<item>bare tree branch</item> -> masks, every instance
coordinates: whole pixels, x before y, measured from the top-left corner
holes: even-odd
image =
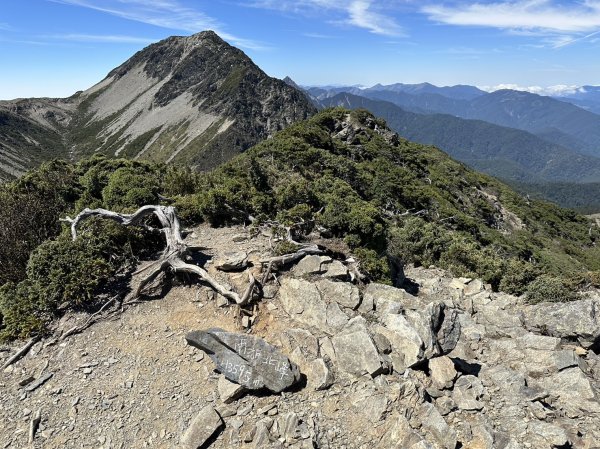
[[[36,336],[32,338],[12,356],[3,364],[1,369],[3,370],[17,361],[26,355],[33,346],[40,340],[40,336]]]
[[[192,273],[208,284],[218,293],[237,304],[244,302],[242,298],[234,291],[228,290],[209,275],[207,271],[196,265],[185,262],[186,258],[189,254],[190,249],[181,236],[181,228],[179,220],[176,215],[175,208],[170,206],[145,205],[132,214],[121,214],[104,209],[85,209],[73,219],[67,217],[61,221],[70,222],[72,238],[76,240],[78,226],[85,220],[91,217],[95,217],[112,220],[124,226],[137,225],[144,225],[143,219],[153,214],[163,226],[160,230],[166,239],[166,247],[159,260],[138,272],[142,272],[151,269],[150,273],[142,279],[134,293],[134,297],[138,296],[143,288],[162,272],[169,270],[178,273]],[[253,279],[251,276],[251,284]]]

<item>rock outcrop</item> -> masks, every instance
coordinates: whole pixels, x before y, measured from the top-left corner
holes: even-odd
[[[257,448],[438,449],[595,448],[600,440],[600,361],[596,318],[597,292],[572,303],[527,305],[519,298],[491,291],[479,280],[453,278],[440,270],[406,268],[406,274],[419,289],[417,294],[382,284],[356,285],[343,275],[346,263],[319,256],[308,256],[289,270],[278,272],[279,283],[268,284],[271,294],[255,306],[250,326],[245,328],[235,306],[221,308],[218,297],[206,288],[175,287],[162,302],[147,302],[125,312],[120,320],[101,322],[58,345],[36,342],[29,354],[5,370],[0,381],[0,447],[25,447],[31,418],[41,409],[41,420],[33,444],[46,448],[115,447],[150,447]],[[217,267],[232,249],[225,243],[244,230],[201,228],[195,231],[216,245],[210,273],[224,283],[233,281],[238,273],[221,271]],[[268,254],[267,238],[258,236],[236,242],[239,252]],[[283,361],[285,384],[274,372]],[[64,327],[70,328],[77,315],[65,317]],[[11,351],[0,351],[0,357],[7,360]],[[246,262],[253,268],[254,255]],[[186,346],[184,335],[195,347]],[[336,276],[326,275],[334,267]]]

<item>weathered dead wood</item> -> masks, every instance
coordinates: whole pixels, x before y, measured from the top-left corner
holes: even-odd
[[[261,260],[261,264],[278,265],[285,265],[296,261],[301,259],[307,255],[318,255],[323,254],[323,250],[322,250],[316,245],[309,245],[311,246],[306,246],[300,249],[294,253],[286,254],[281,256],[277,256],[266,259]]]
[[[96,312],[89,317],[82,325],[76,326],[68,330],[60,336],[59,340],[61,341],[72,335],[79,333],[88,328],[102,317],[100,316],[105,309],[110,305],[114,303],[119,297],[118,295],[113,297],[103,304],[103,306]]]
[[[34,336],[22,347],[12,356],[3,364],[1,370],[3,370],[16,362],[26,355],[33,346],[40,340],[40,336]]]
[[[195,275],[221,295],[237,304],[241,304],[243,298],[234,291],[228,290],[209,275],[207,271],[196,265],[185,262],[191,248],[182,239],[180,222],[176,215],[175,208],[170,206],[145,205],[132,214],[122,214],[104,209],[85,209],[73,219],[67,217],[61,221],[70,222],[72,238],[76,240],[78,227],[83,221],[91,217],[95,217],[112,220],[124,226],[137,225],[151,229],[143,221],[146,217],[153,215],[158,219],[161,225],[160,232],[164,235],[166,242],[166,247],[159,259],[139,272],[151,270],[139,283],[132,296],[137,297],[146,285],[153,281],[161,272],[171,271],[175,273],[187,273]]]
[[[40,423],[41,421],[41,409],[38,409],[35,413],[33,417],[30,422],[29,432],[28,437],[28,443],[31,444],[33,443],[34,439]]]

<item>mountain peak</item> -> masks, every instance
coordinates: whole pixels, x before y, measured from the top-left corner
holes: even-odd
[[[296,121],[306,118],[317,111],[302,92],[280,80],[268,76],[243,52],[227,43],[213,31],[205,31],[189,36],[173,36],[147,46],[108,74],[106,78],[91,88],[65,100],[49,100],[40,107],[33,107],[35,100],[27,101],[30,107],[18,109],[10,121],[24,128],[28,120],[44,129],[32,128],[30,139],[19,137],[23,148],[28,148],[28,140],[39,142],[41,135],[57,149],[56,142],[64,132],[76,158],[98,152],[106,155],[147,159],[163,162],[180,162],[204,169],[214,167]],[[10,175],[24,172],[24,166],[11,169]],[[0,165],[0,179],[4,172]]]

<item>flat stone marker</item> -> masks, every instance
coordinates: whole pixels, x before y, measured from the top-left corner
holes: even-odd
[[[291,386],[300,380],[300,372],[297,365],[292,362],[276,348],[260,338],[244,334],[232,333],[219,328],[212,328],[205,331],[194,331],[187,334],[185,338],[189,344],[205,351],[216,365],[218,370],[229,380],[254,390],[264,388],[277,393],[282,391]]]

